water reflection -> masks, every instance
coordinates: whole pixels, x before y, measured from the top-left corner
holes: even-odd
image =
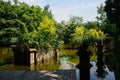
[[[103,66],[107,67],[103,69],[107,72],[107,76],[106,74],[104,78],[100,77],[97,76],[98,72],[97,74],[96,71],[98,68],[96,65],[96,62],[95,61],[91,61],[93,62],[89,62],[93,65],[92,68],[90,70],[90,80],[115,80],[115,77],[114,72],[110,71],[106,65]],[[99,74],[100,74],[100,73],[99,72]]]
[[[108,74],[109,73],[105,70],[106,66],[104,65],[103,58],[103,53],[99,53],[98,56],[96,66],[97,66],[96,73],[98,74],[96,74],[98,78],[103,78],[104,79]]]
[[[102,51],[104,51],[103,48],[104,47],[102,43],[101,45],[101,41],[96,47],[98,48],[96,53],[97,55],[97,60],[92,62],[90,60],[90,54],[91,54],[88,50],[87,52],[87,47],[86,46],[82,46],[81,50],[76,53],[78,54],[80,58],[80,62],[77,66],[80,70],[80,74],[79,72],[80,76],[80,80],[100,80],[98,79],[107,80],[115,80],[114,72],[110,71],[108,67],[107,66],[109,65],[106,65],[105,60],[106,60],[110,61],[109,60],[105,58],[109,58],[110,60],[110,55],[109,57],[105,57],[105,53]],[[110,66],[112,65],[110,64],[109,64]],[[118,79],[120,79],[119,77]]]
[[[98,74],[96,74],[98,78],[102,78],[100,79],[107,77],[105,76],[109,73],[104,69],[107,67],[105,67],[103,59],[104,58],[103,54],[104,56],[103,47],[104,47],[102,43],[103,42],[98,42],[97,47],[98,48],[97,55],[97,63],[96,64],[97,68],[96,73]]]
[[[7,47],[0,47],[0,66],[8,64],[11,64],[13,61],[13,52],[11,48]]]
[[[119,80],[120,78],[120,58],[119,60],[120,56],[120,51],[119,51],[120,49],[116,48],[119,50],[113,50],[113,52],[108,52],[103,54],[99,54],[97,60],[95,61],[90,61],[90,57],[86,56],[88,57],[83,57],[81,56],[82,65],[78,68],[80,68],[80,73],[82,73],[79,76],[79,72],[78,70],[77,75],[78,79],[79,77],[80,76],[81,79],[79,80],[97,80],[101,79],[108,80]],[[44,63],[38,62],[35,68],[34,64],[32,67],[31,65],[31,70],[51,70],[66,69],[75,69],[76,67],[69,61],[70,59],[74,60],[79,59],[75,57],[77,56],[75,56],[71,58],[71,56],[67,56],[66,54],[66,57],[62,56],[65,58],[60,59],[56,63],[56,61],[52,59],[47,61],[42,62]],[[10,65],[0,66],[0,70],[30,70],[30,68],[25,66],[15,66],[11,64]],[[67,52],[69,55],[68,49]],[[98,51],[101,53],[103,52]],[[0,55],[4,55],[2,54],[0,54]],[[2,56],[1,59],[3,58]],[[76,65],[78,64],[77,62]],[[81,78],[83,77],[84,79]]]
[[[116,42],[115,46],[112,52],[113,53],[109,52],[110,54],[111,55],[106,55],[105,58],[105,62],[108,67],[109,70],[114,72],[115,76],[115,80],[120,80],[120,71],[119,73],[120,69],[120,41]]]
[[[33,63],[31,66],[32,71],[33,70],[37,69],[35,70],[58,70],[60,66],[60,62],[55,60],[52,58],[48,59],[50,60],[46,60],[43,62],[39,61],[41,62],[37,62],[36,67]]]

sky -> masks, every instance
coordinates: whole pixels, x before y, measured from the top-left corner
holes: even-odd
[[[70,15],[76,16],[83,17],[84,22],[89,21],[94,21],[96,16],[97,16],[97,6],[100,6],[100,4],[104,4],[105,0],[19,0],[20,2],[24,2],[31,5],[38,5],[42,7],[42,8],[46,5],[50,5],[50,8],[52,12],[54,17],[56,20],[56,21],[60,22],[62,20],[68,21],[70,17]]]

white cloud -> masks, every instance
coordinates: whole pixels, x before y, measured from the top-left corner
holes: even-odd
[[[53,13],[56,20],[59,21],[63,20],[67,21],[69,20],[69,16],[72,15],[83,17],[84,21],[88,21],[88,20],[92,21],[90,20],[95,20],[95,18],[97,15],[97,6],[99,6],[102,2],[103,4],[105,0],[86,0],[88,1],[84,0],[19,0],[20,2],[24,2],[31,5],[38,5],[42,7],[42,9],[45,5],[49,4],[47,5],[50,5],[50,9],[52,10],[52,14]]]
[[[80,3],[76,5],[76,3],[77,2],[73,1],[74,2],[69,5],[64,7],[65,8],[61,7],[50,7],[52,8],[52,12],[53,12],[55,17],[57,21],[63,20],[68,21],[69,20],[69,16],[72,15],[74,15],[79,16],[84,18],[84,21],[93,20],[94,20],[97,15],[97,9],[98,3],[90,3],[84,4],[86,3]]]

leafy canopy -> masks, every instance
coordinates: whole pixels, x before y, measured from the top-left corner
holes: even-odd
[[[45,17],[44,15],[43,20],[40,24],[38,28],[38,30],[42,31],[43,32],[49,34],[47,35],[51,34],[49,35],[55,35],[56,33],[55,25],[55,21],[54,20],[49,18],[46,16]]]
[[[104,31],[103,33],[101,30],[97,30],[92,28],[90,29],[86,29],[85,27],[81,26],[79,28],[78,26],[75,30],[75,33],[71,34],[71,35],[73,38],[72,42],[73,41],[74,43],[78,43],[82,44],[84,42],[90,43],[98,40],[103,40],[105,37]]]

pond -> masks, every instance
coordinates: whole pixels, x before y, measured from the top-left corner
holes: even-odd
[[[2,48],[4,47],[0,48],[0,70],[55,70],[72,69],[79,69],[75,66],[79,63],[79,58],[76,54],[77,50],[67,49],[62,49],[60,50],[60,54],[61,54],[58,61],[53,61],[55,60],[51,59],[42,63],[40,62],[39,61],[35,67],[33,63],[33,66],[29,67],[25,66],[15,66],[13,63],[13,55],[14,57],[12,49],[8,47],[6,47]],[[91,65],[90,70],[90,80],[118,80],[120,79],[120,72],[119,74],[120,69],[120,65],[119,62],[120,64],[119,54],[114,54],[111,52],[107,52],[103,55],[102,59],[103,61],[98,62],[97,58],[95,54],[92,54],[90,61]],[[79,70],[77,70],[77,76],[80,77],[79,72]],[[93,52],[95,52],[94,49]],[[102,64],[103,63],[105,64]]]
[[[33,63],[30,67],[26,66],[17,66],[12,63],[14,63],[13,59],[14,61],[13,57],[14,57],[12,49],[8,47],[1,47],[0,50],[0,70],[53,70],[68,69],[75,69],[76,68],[75,65],[71,64],[70,65],[70,61],[69,63],[68,61],[70,57],[71,56],[67,55],[64,57],[60,57],[58,61],[56,61],[52,58],[48,60],[46,60],[43,62],[37,62],[37,63],[36,67]],[[66,53],[67,51],[67,53],[71,52],[72,54],[75,54],[73,53],[72,52],[74,52],[74,50],[61,50],[62,52],[60,53]]]

